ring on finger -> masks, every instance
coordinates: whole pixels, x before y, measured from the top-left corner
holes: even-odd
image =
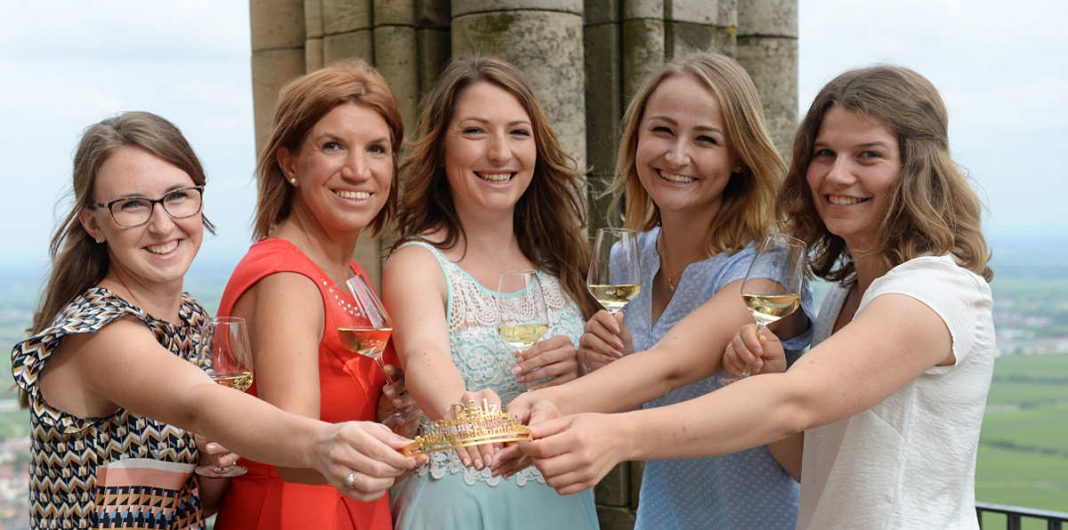
[[[354,470],[349,472],[346,476],[344,480],[344,485],[349,489],[355,489],[356,473]]]

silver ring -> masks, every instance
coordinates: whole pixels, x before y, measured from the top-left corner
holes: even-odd
[[[744,368],[740,375],[741,378],[746,378],[750,376],[750,371],[748,367],[748,366]]]
[[[344,480],[345,486],[350,489],[355,489],[356,471],[350,471],[346,476]]]

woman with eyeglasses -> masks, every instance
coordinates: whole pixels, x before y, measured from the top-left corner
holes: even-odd
[[[204,228],[214,229],[201,213],[205,176],[200,163],[177,127],[150,112],[128,112],[92,125],[84,133],[74,158],[73,184],[74,204],[51,241],[52,269],[30,331],[34,335],[12,348],[12,375],[31,408],[30,523],[33,528],[205,528],[204,517],[215,509],[226,485],[225,480],[200,477],[192,472],[198,462],[230,465],[236,458],[218,444],[196,442],[194,431],[244,455],[278,465],[316,469],[343,492],[364,501],[382,496],[399,476],[419,463],[396,452],[409,441],[374,423],[329,424],[285,412],[245,394],[216,384],[194,362],[207,314],[195,300],[182,291],[184,276],[201,245]],[[362,476],[358,483],[346,485],[346,477],[356,471]]]

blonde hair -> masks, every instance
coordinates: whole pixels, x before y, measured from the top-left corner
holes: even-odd
[[[883,221],[878,251],[894,266],[922,255],[952,253],[962,266],[991,281],[993,274],[988,265],[990,252],[980,229],[981,204],[963,172],[950,157],[948,139],[948,113],[936,88],[924,77],[912,70],[896,66],[879,66],[847,71],[828,83],[815,98],[796,134],[791,165],[779,197],[778,210],[793,234],[808,243],[813,254],[811,268],[816,275],[832,281],[851,281],[855,276],[855,269],[843,239],[829,232],[816,210],[806,178],[807,169],[813,155],[813,146],[826,113],[835,107],[878,120],[897,137],[901,160],[901,170],[890,191],[890,205]]]
[[[722,194],[722,203],[711,223],[711,234],[707,249],[710,253],[739,250],[752,241],[760,239],[767,233],[772,216],[775,193],[786,168],[766,132],[758,91],[745,70],[729,57],[717,53],[699,52],[676,59],[666,64],[648,79],[634,96],[623,118],[624,130],[619,146],[614,179],[608,190],[614,197],[612,211],[618,211],[617,205],[624,197],[625,227],[639,230],[650,230],[660,224],[660,211],[640,182],[635,162],[639,133],[647,102],[660,83],[672,76],[689,76],[705,86],[716,99],[723,115],[728,146],[735,152],[743,167],[741,171],[732,174]]]
[[[515,66],[499,59],[482,57],[461,57],[452,61],[445,69],[436,85],[424,100],[416,137],[411,144],[411,156],[403,163],[404,189],[396,225],[398,240],[393,249],[407,241],[423,239],[421,234],[443,228],[446,238],[435,246],[445,249],[455,246],[463,234],[463,228],[455,209],[444,168],[444,135],[453,115],[456,99],[465,88],[479,82],[489,83],[504,90],[516,98],[530,117],[538,157],[531,183],[516,205],[513,223],[520,247],[525,257],[559,278],[562,286],[588,317],[599,307],[585,288],[585,274],[589,260],[589,251],[584,234],[584,199],[579,172],[574,159],[563,150],[528,80]]]
[[[295,191],[287,183],[277,158],[281,147],[295,153],[315,124],[336,107],[348,103],[369,107],[381,115],[390,130],[390,137],[393,167],[397,168],[397,159],[404,132],[396,99],[384,78],[372,67],[360,60],[345,60],[292,80],[281,89],[270,136],[259,156],[257,165],[258,199],[253,230],[253,240],[260,240],[269,236],[273,229],[289,216]],[[395,214],[397,205],[397,186],[392,186],[384,207],[371,222],[372,234],[377,235],[390,221]]]

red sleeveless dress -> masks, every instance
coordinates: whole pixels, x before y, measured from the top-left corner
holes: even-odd
[[[331,485],[309,485],[285,481],[279,476],[275,467],[242,458],[240,464],[248,468],[248,473],[232,479],[215,524],[216,530],[334,529],[389,530],[392,525],[388,495],[368,504],[344,496]],[[342,347],[330,310],[325,306],[325,330],[319,350],[320,404],[320,420],[333,423],[354,420],[375,421],[377,403],[385,378],[374,361]],[[287,272],[302,274],[315,282],[325,301],[331,281],[323,271],[290,242],[276,238],[269,238],[252,245],[233,273],[225,289],[218,312],[218,316],[229,316],[241,295],[263,278],[274,273]],[[391,345],[386,352],[384,361],[398,365]],[[354,260],[350,265],[353,272],[366,278],[364,272]],[[284,433],[264,432],[264,436],[284,436]],[[255,383],[246,392],[256,396]]]

